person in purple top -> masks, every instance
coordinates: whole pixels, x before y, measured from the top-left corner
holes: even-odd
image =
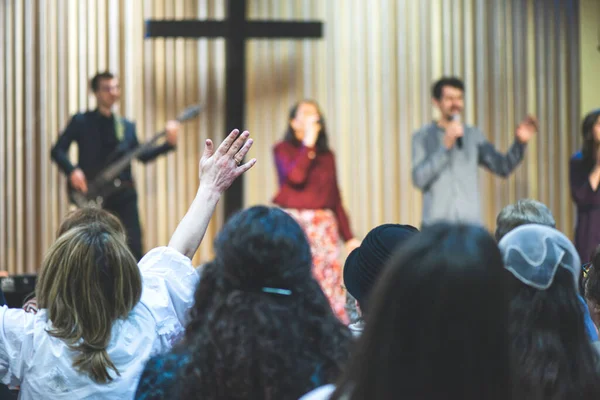
[[[582,123],[583,146],[581,151],[574,154],[570,161],[569,172],[571,195],[577,209],[577,215],[574,242],[582,262],[586,263],[590,261],[592,253],[600,242],[600,193],[598,189],[600,182],[600,108],[587,114]]]

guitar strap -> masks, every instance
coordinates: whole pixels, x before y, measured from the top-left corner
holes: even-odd
[[[113,112],[114,120],[116,137],[119,142],[121,142],[124,138],[124,125],[122,119],[122,117],[118,114]]]

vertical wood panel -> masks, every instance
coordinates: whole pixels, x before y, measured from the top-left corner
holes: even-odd
[[[516,124],[527,112],[537,114],[541,122],[540,135],[529,144],[523,163],[507,181],[482,171],[480,180],[485,223],[491,230],[499,208],[521,197],[533,197],[550,205],[560,228],[571,235],[574,211],[567,190],[568,157],[579,145],[579,89],[579,45],[577,0],[434,0],[418,2],[407,0],[378,0],[375,5],[357,0],[248,0],[251,18],[288,19],[319,19],[325,22],[324,40],[249,41],[248,50],[247,126],[256,140],[252,155],[260,161],[247,177],[244,196],[246,205],[269,203],[277,188],[271,146],[282,137],[290,105],[307,96],[319,101],[326,116],[337,163],[340,187],[356,235],[360,238],[374,226],[386,222],[420,224],[421,194],[411,183],[411,134],[433,117],[430,95],[431,82],[446,73],[462,76],[466,84],[465,122],[479,126],[501,152],[511,144]],[[47,247],[54,240],[56,228],[68,210],[64,178],[50,161],[49,150],[73,113],[95,106],[87,84],[94,73],[108,69],[120,76],[123,91],[119,112],[136,122],[139,140],[148,139],[186,106],[200,101],[206,107],[198,119],[183,126],[177,151],[146,165],[134,164],[145,249],[165,243],[196,192],[197,164],[207,136],[218,141],[223,135],[224,99],[224,40],[143,39],[145,18],[223,18],[225,1],[217,0],[9,0],[0,2],[0,82],[3,88],[0,100],[0,268],[14,273],[35,272]],[[221,203],[194,262],[199,264],[212,256],[212,239],[223,222]]]
[[[0,269],[4,270],[8,270],[7,259],[7,240],[8,236],[7,232],[8,222],[6,206],[8,200],[7,183],[7,162],[6,158],[7,150],[6,144],[8,128],[7,125],[7,117],[8,113],[7,106],[8,99],[5,91],[0,97],[3,101],[0,104],[0,131],[3,133],[0,136],[0,182],[4,182],[0,186]],[[7,16],[7,2],[0,2],[0,20],[3,24],[0,27],[0,33],[2,36],[0,39],[0,59],[5,60],[9,60],[7,49],[8,28],[5,23]],[[6,62],[0,62],[0,87],[6,87]]]
[[[38,50],[35,34],[34,14],[38,8],[38,0],[28,0],[25,4],[24,16],[25,26],[25,64],[24,73],[25,77],[24,88],[25,97],[24,108],[25,129],[24,136],[24,153],[22,157],[24,161],[25,173],[23,184],[24,196],[24,211],[23,216],[25,220],[23,227],[24,231],[22,248],[25,254],[23,269],[27,265],[36,265],[35,253],[24,249],[37,248],[38,237],[35,233],[39,230],[36,222],[37,211],[35,207],[39,194],[35,185],[35,179],[38,172],[37,164],[36,140],[34,140],[34,130],[39,129],[38,119],[36,113],[35,101],[36,99],[34,87],[39,83],[35,67]]]
[[[39,198],[37,202],[39,222],[38,239],[39,248],[44,249],[49,246],[49,238],[48,231],[50,226],[49,219],[45,217],[50,214],[49,202],[42,198],[49,193],[49,159],[48,152],[43,150],[50,148],[50,125],[51,121],[49,109],[53,106],[44,106],[48,98],[50,89],[50,82],[55,81],[50,79],[54,65],[52,64],[48,49],[51,38],[47,23],[50,11],[47,6],[47,2],[41,1],[38,4],[38,31],[39,53],[39,65],[45,67],[40,67],[38,71],[39,92],[35,101],[35,108],[37,109],[39,133],[38,166],[36,172],[38,176],[34,177],[34,182],[39,184]],[[31,252],[34,259],[34,264],[39,261],[39,254]],[[0,238],[0,247],[2,241]]]
[[[5,90],[6,98],[6,132],[11,133],[7,135],[6,146],[7,157],[6,158],[6,178],[7,192],[6,196],[7,210],[7,235],[6,239],[7,245],[7,256],[6,264],[9,270],[19,271],[19,267],[16,263],[16,254],[17,250],[15,226],[15,220],[17,217],[15,204],[16,198],[14,177],[15,171],[15,158],[14,145],[17,134],[15,124],[16,104],[14,94],[15,90],[14,86],[15,82],[14,69],[16,68],[15,51],[15,28],[14,7],[15,1],[8,1],[6,7],[5,19],[6,33],[6,60],[11,60],[6,66]]]
[[[23,129],[24,123],[24,100],[23,96],[24,76],[24,40],[23,33],[24,29],[23,4],[22,0],[14,3],[15,7],[14,12],[14,51],[13,56],[15,61],[14,76],[14,99],[15,103],[14,114],[15,140],[13,152],[14,156],[14,173],[15,205],[14,209],[15,215],[15,248],[16,256],[15,261],[17,266],[22,266],[24,263],[24,254],[23,237],[24,233],[23,186],[24,180],[23,161],[24,133]]]

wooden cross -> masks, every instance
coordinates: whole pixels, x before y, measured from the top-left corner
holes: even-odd
[[[145,38],[169,37],[194,38],[226,38],[226,44],[226,100],[225,125],[227,133],[235,128],[244,129],[245,114],[246,72],[246,40],[255,38],[266,39],[287,39],[322,38],[323,26],[322,22],[276,21],[246,20],[247,0],[227,0],[226,19],[222,20],[147,20]],[[237,179],[225,195],[224,206],[226,218],[243,207],[243,176]]]

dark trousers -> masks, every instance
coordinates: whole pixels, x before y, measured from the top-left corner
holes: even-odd
[[[112,213],[119,218],[127,233],[128,243],[130,249],[137,261],[141,260],[143,255],[142,244],[142,236],[137,201],[137,192],[133,186],[113,195],[106,200],[103,206],[104,209]]]

